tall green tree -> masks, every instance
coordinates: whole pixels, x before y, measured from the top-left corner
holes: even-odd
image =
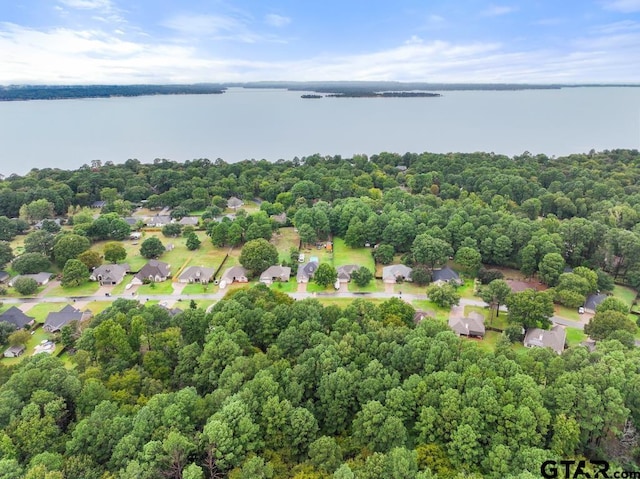
[[[519,323],[526,329],[538,327],[545,329],[551,325],[550,319],[554,312],[552,296],[547,292],[540,292],[533,289],[528,289],[521,292],[513,293],[507,297],[506,302],[509,312],[509,321]]]
[[[274,245],[261,238],[256,240],[248,241],[242,248],[239,260],[242,265],[254,275],[259,274],[264,271],[269,267],[278,263],[278,252]]]

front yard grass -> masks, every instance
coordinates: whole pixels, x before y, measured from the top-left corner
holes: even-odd
[[[212,283],[207,284],[195,283],[190,283],[185,286],[182,291],[181,295],[186,295],[209,294],[217,292],[217,287]]]
[[[62,285],[58,285],[48,290],[46,295],[50,297],[80,296],[92,296],[96,293],[100,286],[98,282],[88,281],[78,286],[72,287],[63,287]]]
[[[169,295],[173,293],[173,285],[171,281],[164,281],[164,282],[144,284],[138,288],[137,292],[139,296],[148,295]]]
[[[401,283],[396,283],[394,286],[394,292],[399,293],[401,292],[409,294],[418,294],[425,295],[427,286],[420,286],[411,282],[405,282]]]
[[[456,289],[462,298],[473,299],[477,298],[475,291],[475,279],[465,279],[463,285]]]
[[[295,280],[291,280],[287,282],[276,282],[270,285],[270,289],[280,292],[285,293],[292,293],[297,291],[298,284]]]
[[[87,309],[88,309],[92,312],[94,316],[100,313],[112,305],[112,301],[94,301],[87,304]]]
[[[448,321],[450,313],[450,309],[441,307],[437,305],[431,301],[425,300],[416,300],[412,301],[412,305],[417,309],[425,311],[434,313],[436,318],[441,320]]]
[[[384,291],[384,285],[382,280],[372,280],[369,284],[363,287],[358,286],[354,281],[348,282],[348,292],[373,292]]]
[[[336,291],[332,284],[327,287],[322,286],[318,284],[313,281],[310,281],[307,285],[307,292],[318,292],[335,293]]]
[[[571,320],[579,322],[581,319],[580,315],[576,309],[572,308],[568,308],[564,306],[555,304],[554,307],[554,314],[560,317]]]

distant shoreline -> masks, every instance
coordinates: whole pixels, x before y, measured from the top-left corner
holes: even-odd
[[[0,101],[53,100],[128,97],[168,95],[222,94],[229,88],[264,89],[276,89],[303,92],[302,99],[317,99],[325,96],[347,98],[366,98],[370,97],[385,98],[439,97],[441,93],[430,93],[437,91],[504,91],[543,90],[588,87],[640,87],[640,84],[572,84],[568,85],[556,84],[503,84],[499,83],[485,84],[401,82],[350,82],[263,82],[169,85],[20,85],[0,86]]]

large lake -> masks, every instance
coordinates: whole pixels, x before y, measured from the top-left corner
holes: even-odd
[[[125,98],[14,102],[0,102],[0,173],[7,175],[13,173],[24,174],[32,168],[55,167],[73,169],[97,159],[119,163],[132,157],[146,163],[161,158],[183,161],[199,158],[222,159],[231,162],[247,159],[291,159],[317,153],[324,155],[390,152],[464,152],[483,151],[514,155],[526,151],[558,156],[573,153],[620,148],[640,148],[640,88],[592,87],[549,90],[444,92],[440,98],[347,98],[300,99],[301,91],[232,89],[221,95],[160,96]]]

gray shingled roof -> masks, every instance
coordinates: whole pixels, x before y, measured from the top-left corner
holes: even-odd
[[[550,347],[559,354],[563,352],[566,337],[566,333],[564,327],[560,325],[556,325],[549,330],[544,330],[537,328],[532,328],[527,331],[523,342],[525,346],[532,347],[532,346],[539,347]]]
[[[315,261],[311,261],[299,267],[297,274],[297,280],[307,280],[312,278],[318,268],[319,263]]]
[[[70,305],[68,305],[58,312],[50,312],[45,322],[43,328],[51,332],[59,331],[64,326],[72,321],[76,321],[80,322],[83,316],[83,313]]]
[[[9,309],[0,315],[0,321],[2,321],[15,325],[17,329],[23,328],[33,321],[34,321],[34,318],[27,315],[15,306],[11,306]]]
[[[135,277],[141,281],[143,281],[151,276],[152,278],[157,276],[166,278],[170,276],[170,265],[166,263],[156,260],[152,259],[147,262],[135,276]]]
[[[241,266],[233,266],[235,267],[228,268],[223,275],[221,279],[227,283],[227,284],[231,284],[235,280],[242,277],[248,278],[248,273],[246,269]]]
[[[228,207],[232,208],[236,208],[243,205],[244,203],[242,200],[234,196],[231,196],[227,201],[227,203]]]
[[[460,277],[454,270],[449,267],[444,267],[433,271],[432,275],[432,279],[434,282],[441,281],[445,282],[454,281],[460,281]]]
[[[92,271],[90,278],[94,281],[100,281],[109,283],[114,282],[119,282],[123,279],[126,274],[130,269],[128,264],[105,264],[99,266]],[[99,278],[103,278],[100,280]]]
[[[396,279],[399,277],[403,277],[405,279],[410,280],[411,278],[412,269],[405,265],[401,264],[396,264],[392,265],[386,266],[383,269],[383,280],[391,278]]]
[[[344,265],[337,268],[338,279],[343,280],[350,281],[352,273],[360,268],[360,265],[351,264],[349,265]]]
[[[181,273],[178,278],[179,281],[183,280],[203,282],[207,282],[211,281],[212,277],[215,272],[214,268],[209,268],[201,266],[190,266]]]
[[[468,317],[460,318],[450,318],[448,322],[449,327],[455,332],[460,335],[473,336],[484,336],[485,332],[484,317],[480,314],[475,312],[471,312]]]
[[[275,265],[270,267],[266,270],[260,275],[260,281],[273,281],[273,280],[286,282],[290,280],[291,268],[289,267]]]
[[[607,298],[607,294],[592,294],[587,297],[587,298],[585,302],[585,309],[589,309],[595,311],[596,307]]]
[[[44,284],[44,283],[48,282],[52,275],[52,273],[46,272],[40,272],[42,273],[20,275],[16,276],[9,281],[9,286],[13,286],[13,285],[18,278],[29,278],[33,279],[40,285]]]

